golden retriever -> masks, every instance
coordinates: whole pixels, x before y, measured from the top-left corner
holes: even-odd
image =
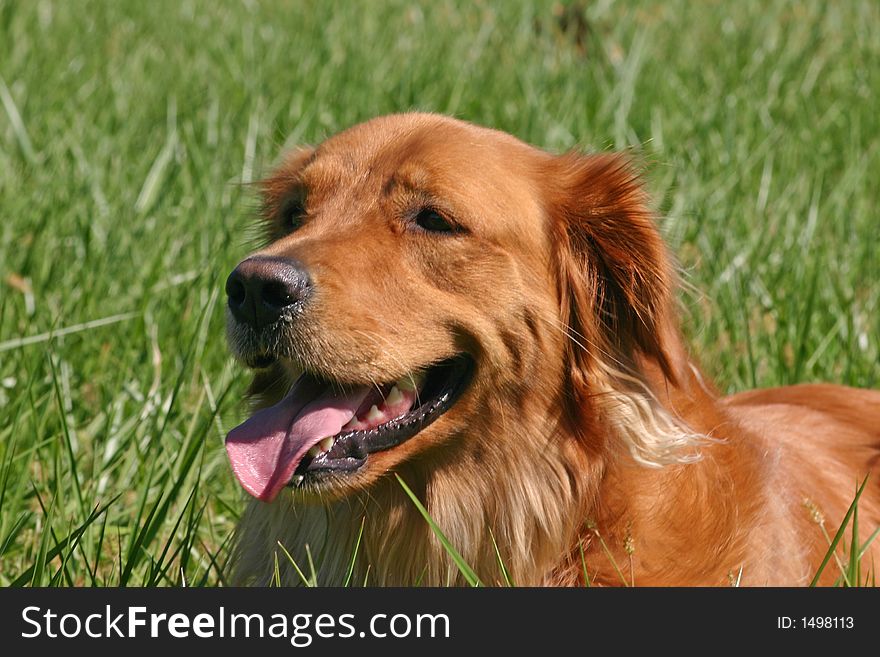
[[[316,148],[296,149],[263,184],[268,245],[241,262],[227,279],[229,343],[238,360],[257,370],[251,391],[259,411],[226,437],[232,471],[253,498],[238,525],[233,582],[268,585],[278,567],[284,585],[302,582],[285,551],[321,584],[343,584],[359,539],[352,581],[378,585],[457,585],[466,580],[394,475],[400,476],[484,584],[584,585],[585,566],[592,584],[679,585],[800,585],[809,583],[829,547],[825,532],[833,534],[851,502],[856,485],[877,464],[880,451],[880,392],[813,384],[719,396],[682,343],[678,323],[675,268],[657,229],[639,178],[621,154],[549,154],[504,133],[438,115],[413,113],[375,118],[332,137]],[[871,478],[859,504],[863,541],[880,521],[880,484]],[[833,584],[841,571],[831,562],[820,583]],[[875,541],[864,563],[880,563],[880,541]]]

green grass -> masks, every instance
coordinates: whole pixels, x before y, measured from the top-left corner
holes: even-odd
[[[403,2],[64,2],[0,0],[0,585],[190,585],[223,583],[222,568],[242,496],[226,465],[221,439],[244,415],[239,400],[248,377],[229,360],[224,346],[222,281],[253,240],[250,218],[255,202],[246,185],[265,171],[283,145],[314,141],[375,114],[411,109],[439,111],[500,128],[545,148],[633,148],[649,166],[649,185],[665,218],[663,228],[687,275],[687,332],[723,391],[820,379],[876,388],[880,355],[880,189],[875,179],[880,167],[880,5],[875,2],[588,2],[585,28],[561,29],[550,2],[430,2],[415,7]]]

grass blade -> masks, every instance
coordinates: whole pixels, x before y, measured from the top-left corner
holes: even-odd
[[[592,586],[588,571],[585,557],[585,553],[583,548],[583,544],[579,542],[579,548],[581,559],[583,572],[584,582],[585,587],[590,587]]]
[[[863,558],[867,550],[871,544],[880,533],[880,526],[878,526],[865,542],[862,545],[859,551],[858,558],[860,560]],[[2,554],[1,550],[0,554]]]
[[[419,511],[428,524],[467,582],[472,586],[482,586],[480,579],[454,547],[434,521],[417,497],[398,474],[394,474],[399,483],[407,495]]]
[[[302,571],[293,557],[283,544],[279,541],[277,541],[277,545],[281,548],[288,560],[299,576],[306,587],[315,587],[316,583],[307,578]],[[280,573],[277,558],[277,554],[276,552],[275,574],[277,586],[281,586]]]
[[[354,549],[343,586],[347,588],[350,584],[353,574],[355,564],[364,529],[365,521],[365,517],[363,515]]]
[[[515,586],[502,558],[495,538],[490,527],[489,532],[492,542],[498,565],[504,580],[507,586],[511,587]]]
[[[130,312],[110,316],[66,327],[59,329],[21,338],[12,339],[0,342],[0,352],[6,351],[29,345],[45,342],[64,336],[125,321],[136,317],[138,313]]]
[[[851,586],[858,586],[861,579],[860,574],[860,564],[859,553],[860,543],[858,529],[858,507],[856,504],[853,509],[851,535],[850,554],[848,566],[848,581]]]
[[[53,384],[64,436],[66,449],[70,464],[70,472],[73,480],[75,493],[79,504],[82,516],[86,516],[85,511],[86,507],[82,491],[77,468],[77,460],[74,451],[70,427],[68,421],[68,416],[63,399],[60,385],[58,379],[58,374],[52,353],[48,355],[52,377]]]
[[[37,163],[37,156],[16,104],[3,78],[0,76],[0,102],[2,102],[22,154],[27,162],[32,165]]]
[[[813,587],[817,586],[819,580],[824,570],[835,551],[837,545],[840,541],[844,533],[848,523],[856,508],[860,497],[868,480],[868,475],[866,475],[859,488],[840,526],[833,539],[825,556],[809,586]]]

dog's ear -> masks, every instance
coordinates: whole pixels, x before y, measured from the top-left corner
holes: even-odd
[[[657,229],[639,175],[627,157],[617,154],[585,155],[570,153],[553,159],[554,174],[553,195],[549,200],[554,235],[559,291],[562,306],[561,319],[569,330],[572,366],[583,376],[592,376],[602,360],[613,368],[637,370],[644,360],[654,361],[668,379],[675,382],[670,350],[677,331],[672,327],[672,292],[675,276],[670,256]]]
[[[653,466],[690,462],[704,439],[677,417],[672,400],[673,391],[687,383],[687,355],[680,338],[673,299],[676,278],[673,262],[658,231],[641,180],[627,157],[611,154],[589,156],[570,154],[551,159],[553,174],[546,186],[553,190],[547,206],[553,231],[561,320],[566,331],[564,380],[563,420],[581,445],[601,456],[611,426],[638,463]]]

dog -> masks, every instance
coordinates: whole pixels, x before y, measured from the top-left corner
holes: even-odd
[[[815,576],[859,483],[872,470],[857,506],[862,542],[880,522],[880,487],[876,474],[880,444],[880,392],[812,383],[721,397],[683,344],[675,298],[677,271],[658,230],[637,170],[622,154],[551,154],[498,131],[431,113],[382,116],[345,130],[313,148],[295,148],[262,185],[267,245],[238,264],[226,282],[229,343],[234,356],[256,372],[250,391],[256,413],[226,437],[232,472],[252,498],[237,527],[232,581],[240,585],[295,584],[460,585],[469,581],[404,488],[405,484],[482,584],[528,586],[637,585],[805,585]],[[841,571],[832,561],[819,583],[834,584]],[[864,564],[880,563],[879,540],[868,548]]]

